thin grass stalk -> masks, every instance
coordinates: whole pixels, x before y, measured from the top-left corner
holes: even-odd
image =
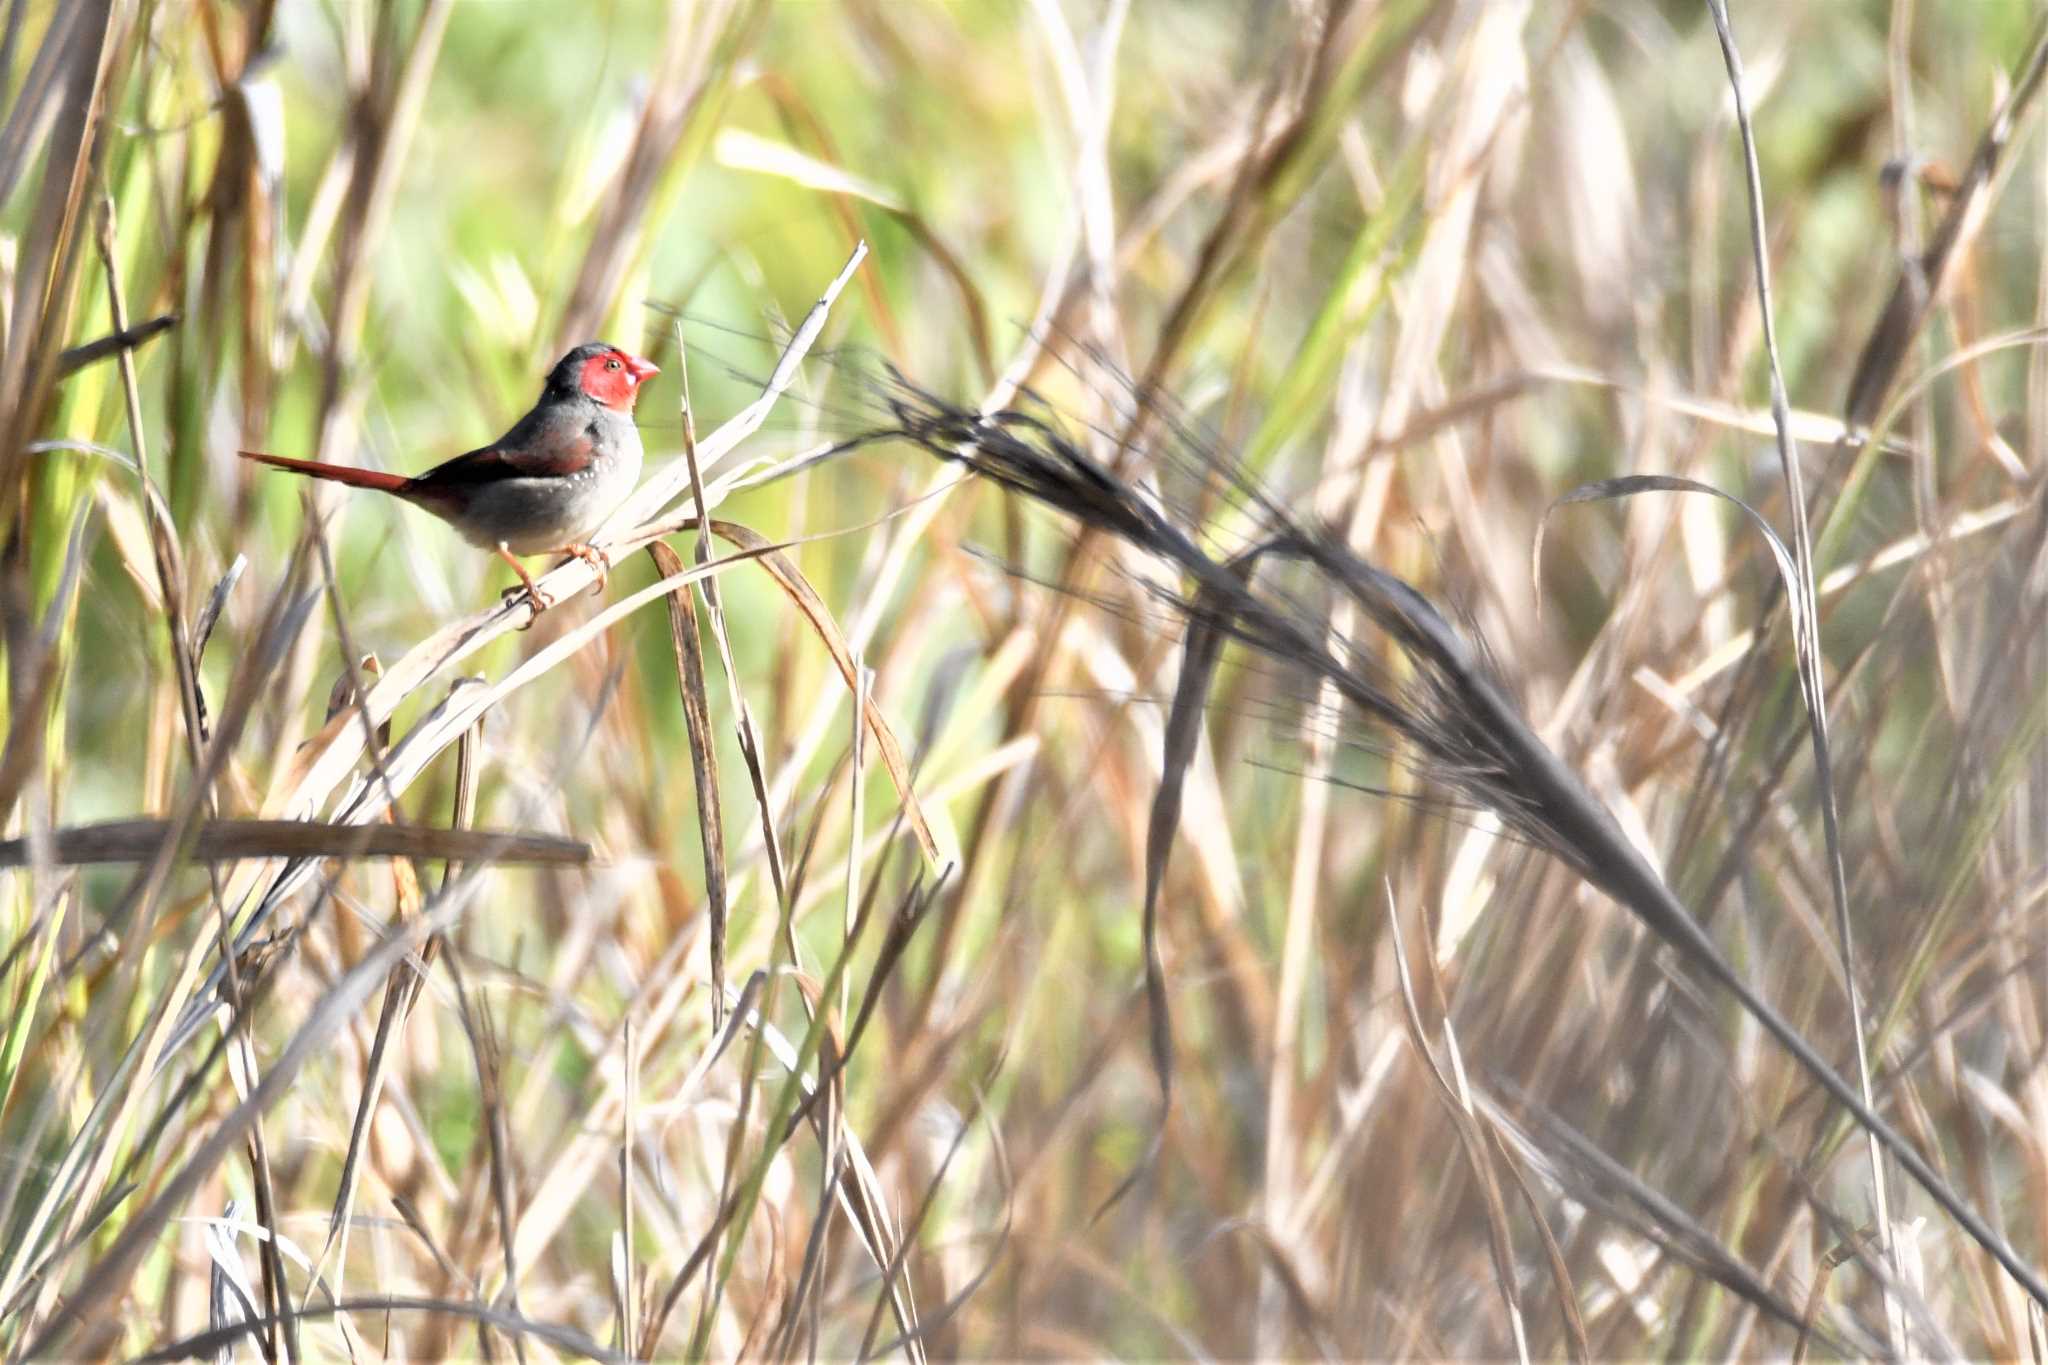
[[[426,0],[402,57],[397,50],[395,10],[383,12],[389,42],[379,42],[374,50],[369,89],[362,92],[355,129],[374,131],[374,140],[355,149],[342,249],[336,263],[335,301],[323,361],[320,413],[314,445],[315,458],[335,459],[354,443],[355,399],[346,382],[354,364],[367,314],[372,275],[368,267],[387,228],[412,139],[417,132],[432,72],[455,7],[452,0]],[[388,68],[388,91],[377,87]]]
[[[1448,1077],[1430,1049],[1401,931],[1399,910],[1390,881],[1384,883],[1390,938],[1395,957],[1397,977],[1411,1046],[1435,1085],[1437,1097],[1451,1119],[1472,1174],[1483,1195],[1492,1264],[1518,1361],[1528,1365],[1530,1349],[1522,1304],[1516,1282],[1515,1260],[1498,1185],[1489,1160],[1489,1147],[1480,1133],[1474,1103],[1454,1033],[1447,1015],[1443,1021],[1443,1042],[1452,1075]]]
[[[739,1175],[734,1157],[747,1122],[753,1088],[745,1083],[756,1072],[758,1051],[773,1046],[773,1027],[767,1020],[776,994],[773,976],[794,968],[795,943],[790,924],[792,900],[781,877],[777,876],[779,915],[769,979],[757,1012],[742,1009],[734,1023],[753,1022],[749,1061],[744,1071],[740,1108],[732,1128],[725,1182],[721,1187],[719,1213],[701,1245],[673,1280],[658,1321],[663,1321],[696,1266],[707,1268],[706,1300],[693,1331],[691,1355],[701,1355],[707,1347],[713,1313],[733,1273],[741,1243],[735,1236],[715,1263],[707,1252],[733,1221],[742,1230],[749,1226],[771,1163],[794,1130],[791,1121],[803,1099],[834,1089],[840,1082],[835,1058],[845,1052],[831,1042],[832,1012],[804,998],[808,1025],[800,1045],[776,1050],[787,1075],[764,1115],[765,1143],[749,1169]],[[849,1150],[861,1182],[858,1200],[848,1194],[828,1158],[842,1126],[829,1120],[839,1112],[835,1106],[824,1119],[813,1113],[811,1121],[828,1156],[824,1188],[846,1207],[877,1265],[887,1266],[900,1237],[875,1191],[875,1180],[857,1146]],[[818,987],[819,1005],[829,1002],[852,963],[857,937],[838,954]],[[902,1331],[912,1335],[918,1317],[906,1286],[891,1286],[885,1291]],[[762,785],[756,776],[757,803],[764,823],[768,820]],[[772,850],[776,843],[772,827],[763,829]],[[818,1079],[810,1082],[806,1072],[816,1063]],[[922,1360],[922,1350],[912,1342],[912,1359]],[[742,729],[742,756],[750,754]],[[788,965],[780,960],[784,951],[793,955]],[[867,916],[856,921],[856,929],[866,926]]]
[[[619,1239],[621,1268],[618,1277],[615,1311],[618,1337],[622,1351],[629,1356],[635,1355],[634,1329],[639,1319],[640,1304],[635,1259],[635,1136],[641,1119],[639,1099],[639,1047],[634,1021],[630,1016],[622,1022],[625,1093],[621,1116],[619,1165]]]
[[[516,1341],[532,1339],[571,1356],[612,1365],[631,1365],[631,1358],[608,1349],[565,1325],[526,1318],[514,1312],[475,1302],[406,1295],[369,1295],[315,1305],[301,1315],[309,1319],[365,1314],[376,1315],[410,1314],[465,1319],[482,1329],[491,1328]],[[241,1339],[277,1326],[277,1319],[258,1317],[189,1336],[164,1345],[139,1357],[137,1365],[148,1365],[215,1356],[233,1349]]]
[[[1827,871],[1841,958],[1860,1097],[1867,1111],[1875,1108],[1853,936],[1828,733],[1827,692],[1819,655],[1819,617],[1806,497],[1796,449],[1789,428],[1788,403],[1778,348],[1770,282],[1762,184],[1740,58],[1724,0],[1707,0],[1728,74],[1743,151],[1753,261],[1770,385],[1770,401],[1790,523],[1795,572],[1790,587],[1798,669],[1806,706],[1826,848]],[[1887,1182],[1877,1134],[1866,1137],[1873,1201],[1886,1261],[1896,1274],[1898,1265]],[[1887,1311],[1896,1325],[1899,1312],[1887,1297]]]
[[[727,906],[725,852],[715,743],[711,737],[701,640],[698,636],[694,593],[680,592],[670,597],[670,623],[690,747],[704,863],[706,904],[710,920],[711,1028],[716,1035],[723,1027],[726,981]],[[695,558],[700,566],[710,558],[710,503],[703,484],[689,383],[689,355],[680,322],[676,328],[681,385],[680,410],[683,427],[683,453],[689,473],[689,491],[696,518]],[[664,543],[652,542],[647,549],[664,574],[675,574],[682,562]]]
[[[925,1360],[926,1337],[943,1327],[994,1269],[996,1257],[1008,1235],[1008,1215],[996,1241],[996,1249],[978,1273],[971,1278],[959,1294],[932,1313],[923,1315],[914,1325],[904,1327],[900,1336],[878,1346],[874,1343],[885,1307],[895,1308],[896,1285],[905,1272],[908,1255],[928,1220],[956,1156],[963,1149],[970,1125],[960,1124],[930,1180],[926,1183],[919,1207],[912,1212],[894,1252],[882,1269],[882,1285],[869,1312],[858,1358],[863,1361],[901,1349],[914,1360]],[[1009,1183],[1000,1140],[993,1142],[999,1176]]]
[[[496,1221],[504,1283],[499,1297],[514,1317],[524,1318],[519,1288],[520,1274],[513,1207],[510,1137],[502,1092],[502,1050],[493,1016],[485,1003],[475,997],[468,984],[459,953],[450,953],[446,961],[455,987],[459,1016],[472,1053],[486,1135],[491,1204]],[[515,1357],[525,1365],[526,1355],[523,1334],[510,1336]]]
[[[1554,1115],[1511,1091],[1499,1098],[1482,1090],[1475,1097],[1504,1140],[1510,1141],[1556,1186],[1633,1230],[1676,1264],[1687,1267],[1772,1319],[1794,1329],[1809,1330],[1836,1354],[1882,1354],[1883,1344],[1856,1331],[1845,1340],[1818,1327],[1813,1318],[1786,1300],[1686,1211],[1612,1159],[1595,1144]],[[1505,1101],[1526,1116],[1532,1113],[1544,1142],[1523,1129]],[[1577,1170],[1569,1173],[1558,1164],[1560,1156]],[[1595,1359],[1605,1354],[1595,1342]]]
[[[357,1180],[370,1129],[383,1092],[390,1045],[418,1000],[441,939],[429,938],[416,961],[409,961],[387,982],[342,1165],[322,1248],[307,1279],[307,1291],[300,1303],[301,1310],[310,1305],[330,1254],[336,1258],[336,1274],[330,1297],[342,1297],[346,1273],[348,1245]],[[449,830],[440,832],[444,849],[447,836],[461,833],[472,857],[502,864],[506,861],[503,842],[487,833],[468,830],[475,813],[480,726],[472,726],[459,745],[454,799]],[[460,875],[461,863],[452,858],[444,866],[441,889],[446,891]],[[389,823],[357,827],[367,831],[395,829]]]

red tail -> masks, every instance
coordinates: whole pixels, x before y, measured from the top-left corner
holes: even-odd
[[[244,458],[303,475],[391,493],[401,493],[409,481],[406,477],[386,472],[290,458],[245,450],[238,453]]]

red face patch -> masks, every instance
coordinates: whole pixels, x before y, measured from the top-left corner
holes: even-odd
[[[622,411],[631,411],[641,382],[660,371],[649,362],[614,348],[592,356],[584,361],[578,385],[586,395],[607,406]]]

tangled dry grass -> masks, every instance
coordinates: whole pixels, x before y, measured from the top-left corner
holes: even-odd
[[[2039,105],[2048,30],[2022,3],[1721,9],[1357,0],[1256,7],[1095,3],[618,6],[570,24],[548,5],[10,2],[0,6],[0,617],[7,660],[0,776],[0,1346],[10,1358],[1464,1356],[2048,1355],[2048,839],[2048,273]],[[325,489],[301,501],[232,458],[241,446],[416,469],[515,412],[555,351],[599,333],[646,349],[667,371],[642,408],[653,472],[611,525],[612,584],[532,620],[431,524]],[[574,559],[546,580],[566,600],[592,580]]]

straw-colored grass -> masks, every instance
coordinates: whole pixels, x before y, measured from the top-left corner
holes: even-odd
[[[2048,550],[2048,176],[2039,109],[2048,31],[2022,3],[1739,6],[1723,48],[1713,3],[1648,7],[1346,0],[1279,6],[1083,3],[350,4],[7,0],[0,18],[0,1351],[8,1360],[234,1352],[273,1359],[964,1356],[1667,1357],[1940,1353],[2048,1360]],[[650,474],[608,529],[610,584],[573,559],[545,579],[562,604],[534,619],[496,563],[396,501],[255,472],[238,448],[415,471],[502,430],[562,349],[600,334],[663,364],[640,409]]]

